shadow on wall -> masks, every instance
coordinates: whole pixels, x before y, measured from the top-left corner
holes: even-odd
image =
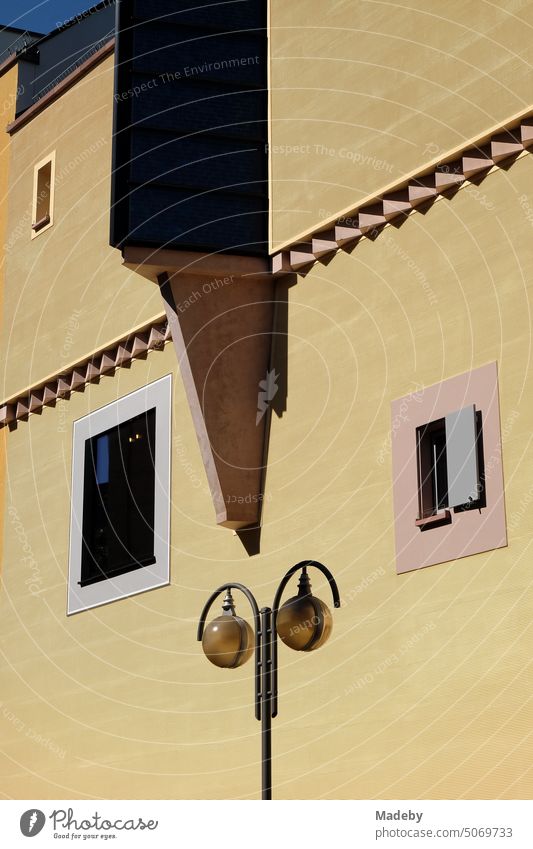
[[[260,500],[261,513],[258,525],[238,530],[237,534],[248,555],[252,556],[260,554],[261,527],[267,475],[271,420],[272,412],[280,419],[287,410],[288,386],[288,313],[289,289],[297,284],[297,275],[288,275],[276,281],[270,373],[274,376],[276,390],[272,398],[268,401],[267,420],[265,433]]]

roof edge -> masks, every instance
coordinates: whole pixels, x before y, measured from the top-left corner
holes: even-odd
[[[48,40],[80,23],[89,17],[107,7],[115,5],[116,0],[103,0],[85,10],[78,13],[70,18],[66,19],[47,33],[42,33],[25,30],[31,34],[39,36],[38,40],[33,43],[37,46]]]
[[[114,52],[115,41],[114,37],[107,42],[92,55],[60,82],[38,101],[30,107],[6,127],[6,132],[12,135],[50,105],[54,101],[62,95],[102,61]]]

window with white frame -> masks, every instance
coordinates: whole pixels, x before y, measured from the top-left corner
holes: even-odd
[[[55,151],[35,166],[34,171],[33,197],[32,212],[32,239],[53,225],[54,205],[55,163]]]
[[[70,556],[69,560],[68,615],[164,585],[169,584],[170,452],[171,376],[168,375],[74,422]]]

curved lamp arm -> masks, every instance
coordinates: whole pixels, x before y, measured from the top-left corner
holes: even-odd
[[[334,607],[338,609],[341,605],[340,596],[337,583],[329,569],[318,561],[310,560],[302,561],[290,568],[285,575],[279,585],[274,599],[272,611],[272,639],[273,643],[272,658],[272,678],[273,684],[272,707],[272,717],[276,717],[278,712],[277,708],[278,694],[278,663],[277,634],[277,617],[282,596],[285,589],[290,579],[295,573],[308,567],[313,567],[317,569],[327,578],[332,592]]]
[[[282,595],[285,588],[291,577],[297,572],[307,567],[313,567],[318,569],[327,579],[330,585],[333,597],[334,607],[338,609],[341,605],[339,590],[336,582],[332,574],[329,569],[318,561],[308,560],[300,562],[289,569],[280,583],[273,602],[273,610],[274,616],[277,614]]]
[[[202,641],[207,616],[212,605],[221,594],[227,590],[231,591],[233,589],[240,590],[247,598],[252,608],[254,618],[255,646],[255,673],[254,677],[255,689],[255,716],[259,721],[261,717],[261,663],[260,612],[255,598],[251,592],[245,585],[235,582],[231,582],[222,585],[215,591],[211,595],[204,606],[198,623],[197,636],[198,641]]]

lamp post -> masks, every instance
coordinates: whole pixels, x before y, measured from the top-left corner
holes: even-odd
[[[222,668],[235,668],[244,664],[255,651],[254,695],[256,719],[261,722],[262,756],[262,800],[272,799],[272,783],[271,720],[277,716],[278,689],[278,663],[277,640],[278,635],[287,646],[299,651],[313,651],[325,643],[332,630],[332,616],[326,604],[312,595],[308,567],[314,567],[324,574],[330,584],[335,608],[340,607],[340,597],[336,582],[328,568],[316,561],[301,561],[289,569],[278,586],[272,607],[263,607],[260,611],[254,596],[245,585],[234,582],[223,584],[210,596],[203,609],[199,622],[197,636],[208,659],[215,665]],[[254,629],[243,619],[236,614],[232,590],[240,590],[251,604],[254,620]],[[289,580],[297,571],[301,571],[297,594],[280,607],[281,598]],[[206,625],[206,619],[212,605],[221,593],[225,593],[222,606],[223,614]]]

